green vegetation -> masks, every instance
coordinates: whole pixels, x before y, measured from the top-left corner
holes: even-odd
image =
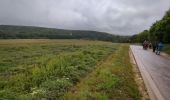
[[[165,43],[170,43],[170,8],[165,14],[163,18],[161,20],[157,21],[151,26],[149,30],[145,30],[142,32],[138,34],[131,37],[131,41],[134,42],[141,42],[145,40],[156,41],[163,41]]]
[[[44,98],[49,99],[56,99],[62,97],[69,89],[71,87],[77,84],[80,80],[80,79],[84,77],[93,70],[95,69],[97,63],[115,51],[115,44],[110,43],[106,42],[93,41],[73,40],[0,40],[0,99],[15,99],[19,100],[26,99],[31,99],[35,100]]]
[[[141,99],[140,94],[138,90],[137,86],[134,80],[134,76],[132,70],[131,63],[130,65],[128,52],[129,46],[127,45],[123,45],[123,44],[118,47],[118,50],[111,55],[89,75],[76,86],[71,89],[63,98],[66,100],[110,100],[139,100]]]
[[[130,66],[129,59],[128,51],[129,47],[128,44],[114,44],[110,42],[91,41],[79,40],[56,40],[38,39],[40,40],[24,39],[25,40],[19,39],[21,40],[0,40],[0,99],[15,100],[53,100],[68,99],[75,100],[73,99],[81,100],[88,99],[105,100],[109,99],[124,100],[128,99],[140,100],[140,95],[136,83],[135,83],[131,65]]]
[[[166,53],[170,55],[170,44],[166,44],[164,50]]]
[[[80,39],[97,40],[107,41],[116,42],[128,42],[129,38],[129,36],[122,36],[110,34],[102,32],[91,31],[75,30],[66,30],[62,29],[48,28],[39,27],[27,26],[16,26],[4,25],[0,25],[0,39]]]

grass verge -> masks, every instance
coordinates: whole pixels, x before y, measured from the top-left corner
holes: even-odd
[[[68,92],[64,95],[63,99],[66,100],[140,100],[141,98],[141,96],[138,90],[138,88],[136,84],[134,79],[134,75],[130,61],[128,51],[129,53],[129,45],[127,44],[120,44],[122,45],[118,46],[118,50],[111,55],[100,65],[90,74],[78,84],[74,87]]]

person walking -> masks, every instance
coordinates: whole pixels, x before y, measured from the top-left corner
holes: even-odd
[[[152,47],[154,53],[157,47],[157,42],[156,41],[152,43]]]
[[[162,52],[163,46],[162,42],[160,42],[159,41],[158,46],[156,53],[158,55],[160,55],[161,50]]]
[[[149,43],[148,46],[149,44],[149,49],[153,48],[152,47],[152,43],[150,41]]]
[[[143,49],[146,50],[147,50],[148,46],[148,41],[145,40],[143,43]]]

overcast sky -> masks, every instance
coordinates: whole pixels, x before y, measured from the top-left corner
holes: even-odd
[[[0,24],[7,25],[25,25],[49,27],[67,29],[76,29],[89,30],[102,31],[122,35],[132,35],[149,28],[154,21],[161,19],[166,11],[170,8],[170,0],[0,0]]]

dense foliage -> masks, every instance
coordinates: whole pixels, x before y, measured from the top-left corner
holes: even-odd
[[[28,26],[14,26],[4,25],[0,25],[0,39],[35,39],[39,38],[44,39],[42,38],[55,39],[82,39],[99,40],[105,41],[120,42],[128,42],[129,37],[127,36],[122,36],[114,35],[102,32],[90,31],[72,30],[67,30],[51,28],[34,27]]]
[[[142,32],[138,34],[131,37],[131,41],[134,42],[141,42],[145,40],[156,41],[163,41],[165,43],[170,43],[170,10],[168,10],[165,14],[163,18],[161,20],[157,21],[151,26],[149,30],[145,30]]]
[[[165,44],[164,48],[164,52],[170,55],[170,44]]]

